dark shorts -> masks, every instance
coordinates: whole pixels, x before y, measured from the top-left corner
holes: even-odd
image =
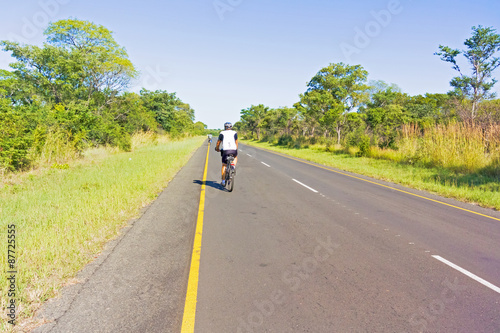
[[[227,157],[230,155],[234,155],[232,156],[236,157],[238,153],[237,150],[222,150],[221,153],[222,158],[222,162],[223,164],[227,164]]]

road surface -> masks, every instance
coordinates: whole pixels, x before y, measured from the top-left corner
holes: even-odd
[[[194,332],[500,332],[500,213],[383,182],[241,145],[234,192],[228,193],[220,185],[220,157],[212,148],[208,160],[195,320]],[[199,149],[157,200],[99,259],[81,274],[82,283],[68,289],[61,300],[52,303],[43,313],[52,322],[39,328],[39,332],[180,332],[182,323],[194,236],[207,149],[206,145]]]

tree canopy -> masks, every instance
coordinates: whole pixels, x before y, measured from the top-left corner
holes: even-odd
[[[322,69],[311,79],[307,85],[307,91],[300,95],[300,102],[296,105],[305,117],[311,119],[316,119],[318,123],[324,126],[324,134],[326,135],[334,129],[337,134],[338,142],[340,143],[342,130],[346,123],[346,115],[367,100],[368,96],[367,91],[369,87],[365,83],[367,79],[368,72],[363,69],[360,65],[353,66],[342,63],[332,64]]]
[[[125,49],[116,42],[111,31],[102,26],[86,21],[68,19],[51,23],[45,31],[46,41],[43,46],[27,45],[5,40],[0,42],[2,49],[10,53],[16,61],[10,65],[12,70],[0,70],[0,169],[15,170],[29,166],[39,156],[56,156],[61,145],[77,154],[87,147],[104,144],[117,146],[124,150],[131,150],[131,134],[140,131],[157,131],[180,135],[188,131],[201,130],[201,125],[194,126],[194,110],[172,93],[164,91],[148,91],[144,89],[138,94],[127,92],[131,82],[138,74]]]
[[[478,103],[484,99],[490,99],[496,95],[489,93],[497,81],[492,75],[493,71],[500,66],[500,58],[495,56],[500,49],[500,35],[491,27],[483,27],[480,25],[477,27],[472,27],[472,36],[464,42],[466,50],[453,49],[447,46],[439,45],[440,51],[435,53],[443,60],[452,64],[452,68],[458,71],[459,75],[451,80],[450,85],[455,88],[456,93],[471,100],[472,106],[470,116],[473,121],[476,116]],[[457,56],[461,54],[463,55],[471,67],[471,75],[466,75],[457,63]]]
[[[357,146],[364,153],[371,144],[384,148],[398,149],[398,140],[407,126],[423,133],[433,127],[461,122],[481,127],[486,134],[486,129],[500,126],[500,117],[499,100],[493,100],[497,96],[491,91],[497,80],[493,77],[494,72],[500,65],[500,36],[493,27],[472,26],[472,36],[464,41],[465,49],[461,50],[441,45],[436,53],[443,61],[449,62],[460,75],[453,78],[450,83],[453,89],[447,93],[429,93],[413,96],[403,92],[397,85],[379,81],[367,81],[368,73],[361,65],[353,65],[342,63],[332,63],[320,69],[307,83],[304,93],[299,95],[299,100],[291,107],[271,108],[261,104],[242,110],[238,128],[249,137],[295,146],[318,142],[329,145],[335,144],[346,147]],[[469,70],[463,68],[462,63],[457,59],[461,54],[469,66]]]

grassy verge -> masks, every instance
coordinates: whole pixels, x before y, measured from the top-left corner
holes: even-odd
[[[364,157],[357,157],[352,154],[326,152],[324,146],[314,146],[298,149],[282,147],[269,143],[245,140],[240,140],[243,143],[271,150],[325,165],[383,180],[395,182],[410,187],[422,190],[426,190],[443,196],[477,204],[489,208],[500,209],[500,178],[477,173],[462,173],[444,168],[426,168],[387,160]]]
[[[66,164],[55,164],[49,168],[4,179],[0,188],[0,252],[0,262],[2,274],[0,281],[1,299],[0,329],[4,331],[13,330],[7,323],[8,282],[5,273],[8,269],[7,256],[7,237],[8,225],[15,225],[16,235],[16,298],[18,329],[22,329],[23,320],[30,318],[43,302],[55,296],[63,284],[70,282],[79,270],[95,258],[106,242],[115,237],[128,220],[138,215],[141,208],[151,203],[205,139],[203,136],[176,141],[163,141],[155,138],[153,143],[147,138],[136,138],[134,151],[126,153],[103,149],[87,151],[84,159]]]

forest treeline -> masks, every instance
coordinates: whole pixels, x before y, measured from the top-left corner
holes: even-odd
[[[140,75],[130,60],[125,49],[116,43],[110,31],[104,27],[87,21],[68,19],[51,23],[45,31],[46,41],[42,46],[24,45],[11,41],[0,41],[3,51],[10,52],[15,61],[10,65],[11,70],[0,70],[0,172],[20,170],[35,166],[41,161],[50,162],[61,158],[78,156],[85,148],[103,145],[116,146],[125,151],[131,150],[131,134],[142,131],[168,133],[174,136],[187,133],[204,134],[206,126],[200,122],[194,123],[194,110],[173,93],[142,89],[139,94],[127,91],[131,82]]]
[[[420,163],[430,166],[452,167],[460,171],[473,171],[484,170],[498,174],[500,170],[500,99],[495,99],[492,89],[496,81],[493,77],[493,72],[500,64],[500,59],[494,55],[500,50],[500,37],[493,28],[472,27],[472,36],[464,42],[466,49],[460,50],[441,45],[435,55],[452,65],[459,75],[451,80],[450,84],[453,89],[445,94],[430,94],[412,96],[403,92],[394,84],[390,85],[382,81],[368,81],[368,72],[360,65],[333,63],[323,68],[308,82],[306,91],[299,96],[299,101],[291,107],[270,108],[262,104],[254,105],[242,110],[240,120],[234,125],[245,137],[298,148],[304,146],[318,144],[325,145],[326,149],[341,152],[353,152],[358,155],[391,159],[411,163]],[[472,69],[469,75],[456,63],[459,55],[464,57]]]

